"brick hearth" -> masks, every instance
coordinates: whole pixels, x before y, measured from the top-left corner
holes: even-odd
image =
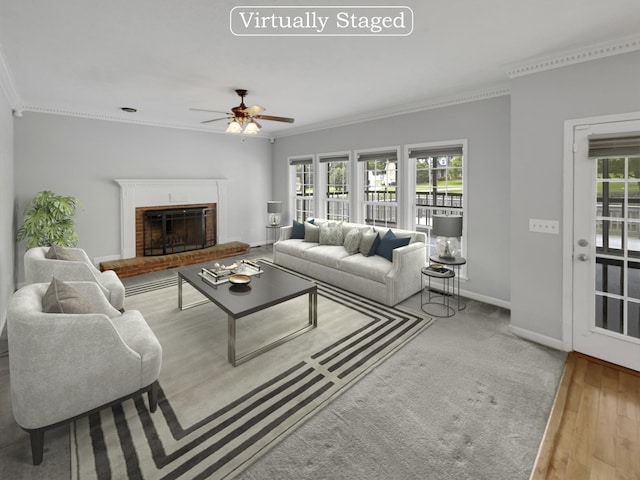
[[[230,242],[203,249],[159,256],[144,256],[126,259],[101,262],[100,266],[102,270],[114,270],[120,278],[125,278],[152,272],[214,260],[244,254],[248,252],[250,245],[240,242]]]

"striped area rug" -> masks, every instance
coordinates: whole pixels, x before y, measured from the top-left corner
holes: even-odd
[[[390,308],[319,282],[318,327],[236,368],[226,362],[226,316],[210,303],[183,312],[176,309],[176,279],[168,279],[154,285],[137,286],[128,292],[126,308],[141,310],[163,346],[163,366],[158,410],[153,414],[148,413],[146,397],[127,401],[120,405],[76,422],[71,431],[72,479],[230,479],[294,429],[432,323],[431,319],[418,313],[400,308]],[[265,335],[264,326],[288,317],[306,317],[306,297],[299,302],[289,301],[249,320],[244,331],[239,330],[238,336]]]

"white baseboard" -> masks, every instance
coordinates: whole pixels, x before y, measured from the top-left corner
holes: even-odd
[[[548,347],[563,351],[567,351],[562,341],[554,338],[550,337],[525,329],[511,325],[509,328],[512,333],[520,337]]]
[[[478,301],[484,303],[492,305],[511,310],[511,305],[510,301],[503,300],[488,296],[466,291],[461,289],[459,294],[463,297]]]

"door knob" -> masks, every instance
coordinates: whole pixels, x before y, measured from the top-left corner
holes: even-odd
[[[577,257],[578,260],[584,262],[588,261],[589,259],[588,255],[584,254],[579,254]]]

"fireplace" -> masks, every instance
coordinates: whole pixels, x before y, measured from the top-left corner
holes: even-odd
[[[202,207],[157,209],[144,211],[142,224],[143,248],[143,256],[149,256],[164,255],[208,248],[216,244],[216,207]]]
[[[119,258],[126,259],[144,256],[143,229],[143,212],[147,210],[167,210],[173,208],[187,208],[204,207],[215,208],[215,241],[217,246],[228,242],[227,229],[227,180],[223,179],[116,179],[115,182],[120,186],[121,208],[121,250]]]

